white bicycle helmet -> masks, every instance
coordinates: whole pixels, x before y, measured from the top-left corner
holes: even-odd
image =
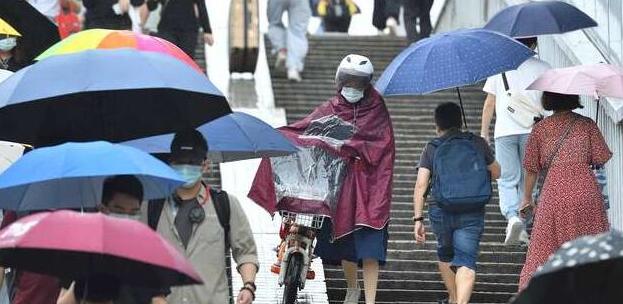
[[[340,87],[344,86],[346,84],[353,87],[363,89],[371,82],[373,76],[374,70],[372,63],[367,57],[355,54],[351,54],[343,58],[336,72],[335,79],[336,84]]]

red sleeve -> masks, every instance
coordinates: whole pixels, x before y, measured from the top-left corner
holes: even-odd
[[[532,132],[529,136],[527,141],[523,163],[523,166],[525,170],[533,173],[537,173],[541,171],[540,158],[540,142],[539,138],[538,125],[535,125]]]
[[[11,224],[17,220],[17,213],[13,211],[4,211],[3,219],[1,224],[0,225],[0,229],[2,229]]]
[[[595,123],[591,121],[588,128],[590,141],[591,164],[596,165],[602,165],[606,163],[612,156],[612,152],[611,152],[598,127]]]

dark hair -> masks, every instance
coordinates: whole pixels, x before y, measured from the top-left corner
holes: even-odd
[[[118,175],[116,176],[110,177],[105,180],[103,185],[102,202],[103,205],[107,205],[112,199],[116,193],[121,193],[126,194],[133,197],[138,199],[140,203],[143,199],[144,192],[142,184],[138,178],[132,175]]]
[[[462,124],[461,115],[461,108],[455,103],[451,102],[447,102],[441,104],[437,106],[434,112],[434,117],[435,123],[439,129],[444,130],[448,130],[454,128],[460,129]]]
[[[580,99],[578,95],[570,95],[551,92],[543,92],[542,99],[541,98],[543,109],[550,111],[561,111],[572,110],[583,107],[580,103]]]
[[[526,37],[524,38],[516,38],[516,42],[517,41],[525,45],[526,47],[531,48],[532,48],[536,46],[538,42],[537,37]]]
[[[117,300],[119,296],[120,282],[118,278],[114,276],[106,274],[95,274],[86,278],[80,279],[75,281],[74,290],[74,295],[79,302],[84,299],[84,300],[92,302],[101,302]]]

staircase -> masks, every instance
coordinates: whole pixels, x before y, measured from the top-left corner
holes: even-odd
[[[416,177],[416,169],[420,154],[426,143],[436,136],[432,112],[438,103],[457,100],[456,90],[449,90],[430,95],[413,98],[387,98],[386,102],[392,118],[396,139],[397,156],[395,164],[393,194],[387,264],[380,270],[377,303],[435,303],[446,296],[445,288],[437,270],[436,243],[427,219],[427,242],[423,245],[416,245],[413,236],[413,217],[412,195]],[[295,122],[310,113],[312,109],[332,96],[335,92],[334,79],[335,71],[341,59],[347,54],[356,53],[370,57],[375,67],[376,79],[396,55],[406,46],[406,42],[399,38],[379,37],[312,36],[310,40],[310,52],[306,60],[306,69],[302,75],[304,80],[300,83],[291,83],[285,77],[285,71],[275,70],[271,71],[276,106],[286,108],[288,123]],[[503,245],[506,222],[500,214],[496,196],[490,205],[486,207],[486,228],[482,239],[479,259],[477,281],[472,299],[472,303],[507,303],[516,291],[520,273],[525,256],[525,247]],[[481,112],[484,96],[478,85],[461,89],[468,124],[472,132],[479,132]],[[346,287],[341,268],[325,265],[325,274],[330,303],[342,303]],[[275,58],[270,56],[269,63],[273,63]],[[359,302],[363,303],[363,295]]]

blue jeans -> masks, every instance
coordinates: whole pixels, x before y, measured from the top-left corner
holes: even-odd
[[[278,51],[281,49],[287,49],[286,67],[289,69],[295,69],[300,72],[303,71],[305,58],[308,51],[307,29],[311,13],[311,9],[308,1],[294,0],[269,0],[267,10],[269,24],[268,35],[273,47],[274,52]],[[288,13],[288,28],[286,28],[282,21],[282,15],[287,11]]]
[[[495,139],[495,151],[496,159],[499,163],[501,167],[501,176],[497,181],[499,196],[499,203],[502,214],[508,219],[517,216],[523,194],[524,175],[522,166],[527,140],[530,134],[523,134],[519,135],[512,135],[500,137]]]
[[[480,240],[484,229],[484,210],[475,212],[465,213],[450,213],[443,210],[435,205],[429,205],[429,217],[433,232],[437,239],[437,253],[438,257],[441,262],[451,263],[452,267],[467,267],[475,271],[478,257]]]

